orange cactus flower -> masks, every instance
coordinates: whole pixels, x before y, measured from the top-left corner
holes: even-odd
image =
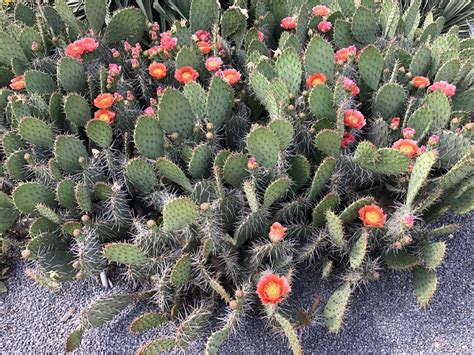
[[[312,88],[318,85],[326,84],[324,83],[327,81],[327,77],[322,73],[314,73],[309,76],[306,82],[309,87]]]
[[[355,57],[357,53],[357,49],[355,45],[350,46],[339,50],[335,53],[335,62],[339,64],[342,64],[347,62],[353,57]]]
[[[205,62],[205,66],[208,71],[215,71],[219,70],[223,63],[222,59],[219,57],[209,57]]]
[[[376,205],[367,205],[359,209],[359,217],[363,222],[365,226],[372,227],[384,227],[386,220],[386,216],[383,212],[383,209]]]
[[[327,7],[323,5],[318,5],[312,8],[312,12],[314,16],[325,17],[327,17],[330,13],[330,9]]]
[[[76,58],[80,58],[84,52],[84,48],[81,41],[75,41],[71,43],[66,47],[66,49],[65,54],[70,57]]]
[[[221,71],[217,72],[217,75],[221,77],[226,82],[230,85],[232,86],[236,84],[240,81],[241,77],[241,76],[240,72],[235,69],[226,69]]]
[[[344,113],[344,123],[346,127],[348,127],[356,129],[360,129],[366,125],[366,121],[363,114],[360,111],[356,110],[346,110]]]
[[[392,148],[400,151],[405,154],[409,157],[411,158],[415,157],[418,153],[419,152],[419,148],[417,145],[416,141],[415,141],[411,139],[400,139],[393,144]]]
[[[285,29],[295,29],[297,25],[296,18],[294,17],[286,17],[282,19],[281,24],[280,26]]]
[[[287,228],[282,226],[280,223],[276,222],[272,224],[270,228],[269,237],[272,242],[278,242],[282,241],[284,236],[285,236],[287,229]]]
[[[100,109],[105,110],[109,109],[113,105],[114,101],[114,97],[113,95],[109,93],[104,93],[106,94],[101,94],[96,97],[94,101],[94,106],[95,106]]]
[[[211,44],[207,41],[199,41],[197,44],[202,53],[203,54],[205,55],[211,52],[212,48]]]
[[[417,88],[423,89],[429,86],[430,85],[430,81],[427,77],[421,76],[415,76],[410,82],[411,85]]]
[[[101,120],[109,124],[113,123],[114,119],[116,115],[114,112],[108,110],[104,110],[102,109],[95,112],[94,117],[96,119]]]
[[[261,277],[257,285],[257,293],[263,305],[264,304],[276,304],[282,301],[291,291],[291,289],[286,278],[284,276],[280,276],[273,274],[268,274],[262,277]]]
[[[82,47],[84,52],[87,53],[95,51],[98,48],[99,44],[100,43],[96,42],[93,38],[84,38],[78,41]]]
[[[164,64],[155,62],[151,64],[150,63],[149,69],[148,67],[149,71],[150,76],[151,76],[156,79],[164,79],[162,78],[166,77],[167,71],[166,67]]]
[[[25,88],[26,87],[25,83],[25,79],[24,75],[21,75],[14,78],[10,81],[10,88],[14,90],[21,90]]]
[[[179,68],[175,73],[175,79],[180,82],[182,83],[186,83],[191,82],[196,80],[199,76],[198,72],[195,70],[190,66],[186,66]]]

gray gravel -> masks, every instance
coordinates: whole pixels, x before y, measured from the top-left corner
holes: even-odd
[[[346,316],[345,327],[338,335],[329,334],[318,320],[301,334],[304,349],[306,353],[447,353],[474,353],[473,313],[474,305],[472,287],[474,214],[463,218],[450,217],[446,223],[464,223],[453,238],[447,238],[448,251],[445,263],[438,269],[439,289],[426,310],[419,310],[411,288],[411,272],[384,272],[380,281],[371,283],[366,290],[360,290],[354,294]],[[52,292],[36,284],[24,274],[26,263],[17,258],[7,281],[9,293],[0,297],[0,353],[58,353],[63,351],[63,339],[77,324],[77,311],[99,296],[131,291],[131,285],[120,284],[109,291],[104,291],[98,282],[69,282],[58,291]],[[104,353],[132,353],[147,340],[162,336],[171,336],[175,330],[170,327],[159,328],[140,335],[129,334],[127,327],[133,318],[144,311],[153,309],[152,305],[144,304],[125,312],[107,325],[87,332],[77,353],[89,354]],[[265,327],[265,322],[257,318],[251,318],[222,346],[222,354],[288,354],[286,341]],[[320,280],[319,273],[308,270],[298,275],[290,300],[291,308],[307,307],[317,293],[325,303],[334,288],[333,284]],[[202,353],[205,341],[201,340],[186,352],[190,354]],[[71,318],[62,321],[63,315],[75,310]]]

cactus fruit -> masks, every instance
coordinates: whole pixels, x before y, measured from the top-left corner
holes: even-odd
[[[36,266],[35,280],[52,284],[62,280],[83,279],[114,271],[117,262],[126,277],[147,291],[97,300],[84,312],[79,327],[67,338],[66,351],[78,347],[84,332],[109,320],[136,301],[152,298],[159,308],[132,321],[130,331],[141,332],[169,321],[177,330],[177,336],[150,341],[137,351],[146,354],[186,347],[205,331],[215,313],[226,308],[223,323],[207,340],[206,354],[215,354],[248,312],[265,269],[278,280],[267,292],[289,291],[292,272],[303,264],[322,265],[322,278],[332,278],[332,270],[340,270],[344,284],[329,298],[324,313],[325,324],[333,333],[340,330],[351,292],[359,292],[360,284],[378,278],[374,260],[393,270],[413,269],[415,296],[424,307],[437,289],[436,273],[447,251],[443,236],[454,232],[454,225],[431,229],[427,223],[448,212],[464,214],[474,210],[472,139],[473,135],[472,41],[459,39],[456,27],[441,35],[444,18],[430,14],[421,25],[420,0],[403,10],[396,1],[361,0],[359,7],[349,0],[326,2],[322,17],[312,12],[313,1],[239,1],[222,10],[217,0],[191,0],[179,8],[190,20],[177,22],[163,33],[156,23],[147,24],[141,10],[131,7],[108,13],[105,0],[85,0],[85,21],[77,18],[64,0],[56,0],[54,7],[15,4],[15,19],[0,36],[0,121],[2,125],[3,176],[0,197],[0,230],[8,239],[10,227],[27,225],[30,236],[23,255]],[[283,331],[294,354],[302,352],[296,329],[278,307],[292,294],[281,294],[281,299],[260,294],[254,308],[267,312],[269,322]]]

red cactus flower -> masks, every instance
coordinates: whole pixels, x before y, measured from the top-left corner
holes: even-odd
[[[107,93],[103,94],[101,94],[96,97],[94,101],[94,106],[95,106],[100,109],[104,110],[108,109],[112,106],[114,102],[114,98],[113,94]]]
[[[430,81],[427,77],[421,76],[415,76],[410,82],[411,85],[417,88],[423,89],[429,86],[430,85]]]
[[[199,41],[197,44],[202,53],[203,54],[205,55],[211,52],[212,48],[211,44],[209,42],[205,41]]]
[[[94,118],[98,120],[101,120],[109,124],[113,123],[114,119],[116,115],[114,112],[107,110],[101,110],[103,109],[96,111],[94,115]]]
[[[269,235],[270,240],[275,243],[275,242],[279,242],[283,240],[283,238],[286,234],[287,228],[282,226],[280,223],[276,222],[271,225]]]
[[[21,90],[25,88],[26,87],[25,82],[25,78],[23,74],[12,79],[11,78],[10,85],[9,85],[11,89],[16,90]]]
[[[399,126],[400,122],[400,118],[398,117],[394,117],[391,119],[390,128],[390,129],[395,130],[397,130]]]
[[[451,97],[455,95],[456,91],[456,86],[448,83],[447,81],[440,81],[432,84],[429,88],[429,90],[434,91],[439,90],[443,92],[447,97]]]
[[[82,47],[84,52],[87,53],[95,51],[98,48],[99,44],[100,43],[96,42],[93,38],[84,38],[80,40],[79,41],[79,42]]]
[[[419,150],[419,149],[415,140],[410,139],[400,139],[393,144],[392,148],[400,151],[408,156],[408,157],[412,158],[416,156],[418,154]]]
[[[76,58],[80,58],[84,52],[84,49],[82,45],[79,41],[77,41],[70,43],[66,48],[65,55],[71,57]]]
[[[328,21],[321,21],[317,26],[319,31],[323,33],[329,32],[332,28],[332,23]]]
[[[360,129],[366,125],[366,121],[363,114],[359,111],[350,109],[352,110],[346,110],[344,113],[344,123],[346,127],[348,127],[356,129]]]
[[[349,145],[356,141],[356,140],[355,136],[346,131],[343,135],[343,139],[341,140],[340,145],[342,148],[346,148]]]
[[[308,78],[306,82],[307,84],[310,88],[314,88],[315,86],[325,84],[326,80],[327,82],[327,77],[322,73],[312,73]]]
[[[284,276],[280,276],[273,274],[268,274],[260,278],[257,285],[257,293],[263,305],[264,304],[272,304],[274,305],[282,301],[291,291],[291,289],[286,278]]]
[[[186,83],[191,82],[196,80],[199,76],[198,72],[195,70],[190,66],[186,66],[179,68],[175,73],[175,79],[180,82],[182,83]]]
[[[295,29],[297,25],[295,17],[286,17],[282,19],[281,23],[281,27],[285,29]]]
[[[327,7],[323,5],[318,5],[312,8],[312,12],[314,16],[325,17],[329,15],[330,13],[330,9]]]
[[[359,218],[361,219],[365,226],[372,227],[384,227],[386,220],[386,216],[383,211],[383,209],[376,205],[367,205],[359,209]]]
[[[335,54],[335,62],[339,64],[347,63],[351,58],[356,56],[357,52],[357,49],[355,45],[352,45],[352,46],[338,50]]]
[[[222,79],[230,85],[232,86],[236,84],[240,81],[241,77],[241,73],[235,69],[224,69],[226,70],[221,70],[216,73],[217,76],[222,77]]]
[[[165,78],[167,73],[167,70],[165,65],[161,63],[153,62],[155,63],[150,64],[149,68],[148,68],[150,76],[151,76],[154,78],[159,80]]]

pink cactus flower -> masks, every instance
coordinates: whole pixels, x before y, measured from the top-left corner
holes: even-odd
[[[210,57],[206,59],[205,64],[206,69],[213,72],[219,70],[223,63],[222,59],[219,57]]]
[[[328,21],[321,21],[317,26],[319,31],[323,33],[329,32],[332,28],[332,23]]]
[[[155,111],[153,107],[150,106],[148,107],[144,110],[144,114],[148,116],[153,116],[155,115]]]
[[[325,17],[327,17],[330,13],[330,9],[327,7],[323,5],[318,5],[312,8],[312,12],[314,16]]]
[[[438,135],[433,135],[429,137],[428,141],[428,145],[433,146],[438,144],[439,140],[440,139]]]
[[[295,29],[297,25],[295,17],[286,17],[282,19],[281,24],[280,26],[285,29]]]
[[[177,44],[177,38],[174,38],[170,37],[170,31],[168,31],[160,34],[161,40],[161,45],[163,49],[167,51],[171,51]]]
[[[404,128],[402,132],[405,139],[412,139],[414,137],[415,133],[415,129],[408,127],[406,128]]]
[[[109,75],[113,77],[114,77],[118,76],[121,72],[122,68],[120,65],[114,63],[110,63],[112,64],[109,64]]]
[[[258,164],[256,158],[252,156],[252,157],[249,158],[247,163],[247,167],[249,170],[253,170],[257,168],[258,168]]]
[[[39,50],[39,46],[38,42],[34,41],[33,41],[31,45],[31,49],[33,52],[37,52]]]
[[[344,77],[343,81],[344,85],[344,89],[351,92],[351,96],[355,96],[359,94],[360,91],[359,88],[355,82],[349,78],[345,77]]]
[[[201,30],[199,30],[194,33],[193,38],[194,40],[199,41],[209,42],[211,38],[211,34],[207,31]]]
[[[433,83],[430,87],[429,85],[429,90],[434,91],[439,90],[443,92],[447,97],[451,97],[455,95],[456,91],[456,86],[448,83],[447,81],[441,81]]]

